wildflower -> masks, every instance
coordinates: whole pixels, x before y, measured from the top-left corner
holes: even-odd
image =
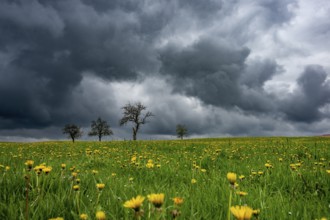
[[[201,172],[205,173],[207,170],[205,169],[201,169]]]
[[[112,173],[111,176],[114,177],[118,174],[115,173]]]
[[[27,160],[25,163],[25,164],[27,167],[28,171],[30,171],[32,169],[34,162],[33,160]]]
[[[264,172],[262,171],[258,171],[258,175],[263,175]]]
[[[283,158],[280,158],[278,159],[280,163],[281,162],[283,161]]]
[[[327,173],[330,174],[330,170],[326,170]]]
[[[73,188],[73,190],[78,191],[80,188],[80,186],[78,185],[74,185]]]
[[[147,196],[149,201],[157,208],[160,208],[164,202],[164,195],[165,197],[164,193],[159,193],[161,194],[151,194]]]
[[[11,170],[10,169],[10,166],[6,166],[5,169],[7,171]]]
[[[43,171],[45,174],[49,174],[51,172],[52,168],[50,167],[45,167],[44,169],[43,167]]]
[[[94,175],[98,174],[98,171],[96,170],[92,170],[92,172]]]
[[[245,177],[244,175],[240,175],[239,178],[241,181],[246,178]]]
[[[57,217],[55,218],[51,218],[48,220],[63,220],[65,219],[61,217]]]
[[[184,201],[183,198],[178,197],[174,197],[176,198],[173,198],[173,201],[175,205],[181,205],[183,202]]]
[[[78,174],[77,172],[72,172],[72,174],[71,174],[73,178],[76,178]]]
[[[228,173],[227,174],[227,178],[228,180],[231,185],[235,185],[237,177],[236,173],[232,173],[230,172]]]
[[[138,196],[134,198],[134,197],[130,200],[129,200],[124,203],[124,207],[133,209],[135,212],[139,212],[143,202],[145,198],[145,197],[138,195]]]
[[[80,215],[80,219],[83,220],[87,220],[88,219],[88,215],[83,213],[83,214]]]
[[[100,184],[96,184],[97,189],[101,191],[103,188],[104,190],[105,184],[101,183]]]
[[[151,162],[148,162],[146,165],[147,168],[153,168],[154,166],[155,165]]]
[[[66,164],[62,163],[61,166],[62,170],[64,170],[66,168]]]
[[[249,193],[246,192],[241,191],[237,192],[238,195],[243,197],[244,196],[245,196]]]
[[[273,168],[273,165],[269,163],[266,163],[265,166],[268,170],[268,168]]]
[[[77,180],[76,178],[76,182],[78,185],[81,181],[82,180],[78,178]]]
[[[99,220],[105,220],[106,218],[105,212],[101,211],[97,211],[96,214],[96,219]]]
[[[252,213],[253,215],[257,217],[260,213],[260,209],[255,209],[257,210],[253,210]]]
[[[197,183],[197,180],[193,178],[191,181],[192,185],[193,184]]]
[[[253,209],[247,206],[232,206],[230,209],[231,212],[237,220],[247,220],[251,219],[253,213]]]
[[[130,177],[129,180],[130,181],[132,182],[134,179],[133,177]]]

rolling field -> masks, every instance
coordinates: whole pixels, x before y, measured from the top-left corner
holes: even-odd
[[[243,138],[203,139],[176,141],[144,141],[78,142],[6,143],[0,143],[0,219],[131,219],[239,219],[240,211],[234,208],[240,205],[250,207],[253,211],[251,219],[298,219],[329,219],[330,213],[330,138],[320,137],[298,138]],[[246,213],[246,219],[251,218]]]

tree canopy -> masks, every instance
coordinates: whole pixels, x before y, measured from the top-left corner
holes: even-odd
[[[72,139],[72,142],[76,141],[74,140],[82,136],[83,133],[80,127],[74,124],[66,124],[64,128],[63,129],[63,134],[68,134],[68,137]]]
[[[123,111],[123,116],[120,121],[120,124],[121,126],[126,124],[129,122],[133,123],[133,128],[132,126],[133,134],[133,140],[136,140],[138,131],[141,125],[142,125],[148,122],[147,119],[148,118],[152,116],[154,116],[152,112],[148,111],[145,114],[141,113],[147,109],[148,108],[139,102],[134,104],[133,105],[129,103],[122,107]]]
[[[95,122],[94,119],[91,123],[91,131],[87,134],[90,136],[98,136],[99,141],[101,141],[102,137],[105,136],[112,135],[113,133],[113,132],[110,128],[110,127],[107,122],[108,121],[103,120],[99,117]]]

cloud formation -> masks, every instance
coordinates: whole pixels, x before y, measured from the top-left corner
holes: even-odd
[[[0,101],[0,137],[6,140],[11,137],[42,138],[61,138],[60,134],[53,135],[53,131],[70,122],[76,123],[88,128],[90,121],[100,116],[110,120],[120,137],[129,137],[129,130],[117,126],[121,116],[120,107],[128,102],[142,101],[158,116],[142,130],[144,137],[172,137],[176,123],[186,123],[193,136],[262,135],[304,135],[330,132],[323,126],[330,121],[329,45],[330,7],[326,0],[311,2],[300,0],[259,0],[247,1],[158,1],[103,0],[41,1],[5,0],[0,2]]]

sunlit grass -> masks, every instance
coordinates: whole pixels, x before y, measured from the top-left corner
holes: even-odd
[[[230,138],[226,139],[206,139],[175,141],[149,141],[77,142],[73,144],[68,142],[20,143],[0,143],[0,219],[49,219],[53,218],[74,219],[215,219],[237,219],[247,211],[246,215],[252,219],[319,219],[330,216],[330,138]],[[131,198],[146,198],[135,201]]]

